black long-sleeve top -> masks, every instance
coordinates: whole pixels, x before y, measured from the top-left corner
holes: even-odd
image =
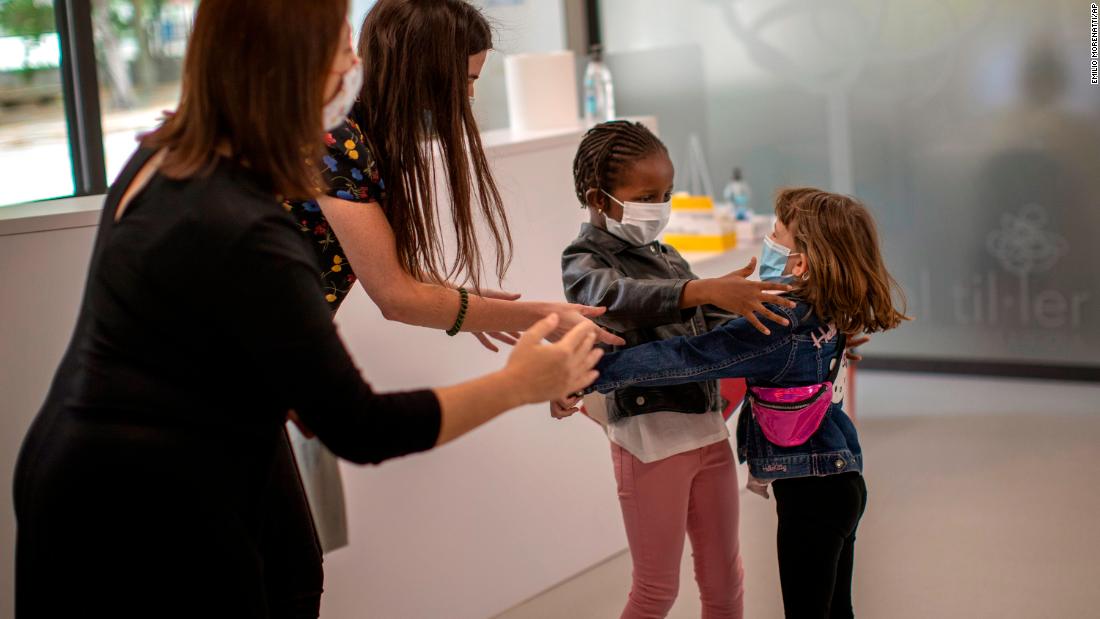
[[[290,408],[339,456],[358,463],[376,462],[433,447],[440,431],[440,407],[431,390],[377,395],[363,380],[339,338],[317,277],[317,259],[291,216],[246,168],[224,159],[206,176],[177,182],[158,174],[132,202],[118,223],[112,221],[124,188],[153,153],[140,150],[123,172],[105,206],[76,331],[44,405],[25,440],[16,471],[15,495],[19,529],[19,579],[25,609],[47,579],[51,588],[66,587],[56,568],[60,560],[80,564],[95,555],[103,579],[130,572],[127,551],[168,540],[190,539],[186,546],[164,557],[174,573],[220,561],[252,552],[276,445]],[[95,540],[59,541],[93,522],[98,524],[88,535],[116,540],[107,558],[92,546]],[[143,513],[166,535],[148,541],[126,516]],[[213,527],[221,533],[189,538],[195,527]],[[147,585],[161,592],[165,578]],[[89,512],[73,523],[72,510]]]

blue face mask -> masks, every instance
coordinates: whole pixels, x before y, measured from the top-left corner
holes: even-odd
[[[789,259],[792,255],[791,250],[779,244],[768,235],[763,238],[763,247],[759,262],[759,276],[762,281],[772,281],[789,279],[791,275],[785,272]]]

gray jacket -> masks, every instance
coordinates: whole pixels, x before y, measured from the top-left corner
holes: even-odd
[[[683,289],[687,282],[696,278],[686,261],[672,247],[656,242],[640,247],[635,247],[602,230],[585,222],[578,237],[563,251],[562,268],[565,296],[569,302],[607,307],[607,313],[594,320],[603,327],[626,339],[626,347],[679,336],[701,334],[735,317],[712,306],[683,309],[679,307]],[[608,421],[652,412],[665,411],[699,414],[725,408],[716,380],[661,387],[625,387],[608,394]]]

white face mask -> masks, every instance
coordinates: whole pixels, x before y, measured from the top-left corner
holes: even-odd
[[[358,98],[364,77],[362,62],[356,62],[342,77],[340,89],[330,101],[324,106],[323,113],[324,128],[327,132],[338,128],[343,124]]]
[[[609,198],[622,206],[623,212],[621,223],[609,217],[605,218],[607,231],[618,238],[635,246],[641,246],[651,243],[656,240],[668,223],[671,212],[671,202],[655,203],[621,202],[609,193],[604,191]]]

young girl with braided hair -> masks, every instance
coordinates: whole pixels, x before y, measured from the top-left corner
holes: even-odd
[[[664,387],[621,388],[607,395],[608,433],[621,506],[634,567],[632,588],[622,618],[665,617],[676,599],[685,534],[690,537],[705,619],[740,618],[743,614],[743,578],[738,539],[738,482],[727,428],[722,415],[724,405],[715,380]],[[762,303],[785,307],[793,303],[765,291],[785,290],[787,286],[746,281],[756,263],[721,278],[699,280],[676,250],[655,240],[669,219],[674,170],[664,144],[641,123],[614,121],[595,126],[584,136],[573,165],[577,197],[590,218],[562,255],[564,291],[569,302],[607,307],[606,313],[594,320],[606,329],[626,339],[626,348],[671,337],[703,333],[739,314],[768,333],[754,312],[780,325],[787,321]],[[559,418],[575,413],[575,400],[552,404],[552,414]]]

